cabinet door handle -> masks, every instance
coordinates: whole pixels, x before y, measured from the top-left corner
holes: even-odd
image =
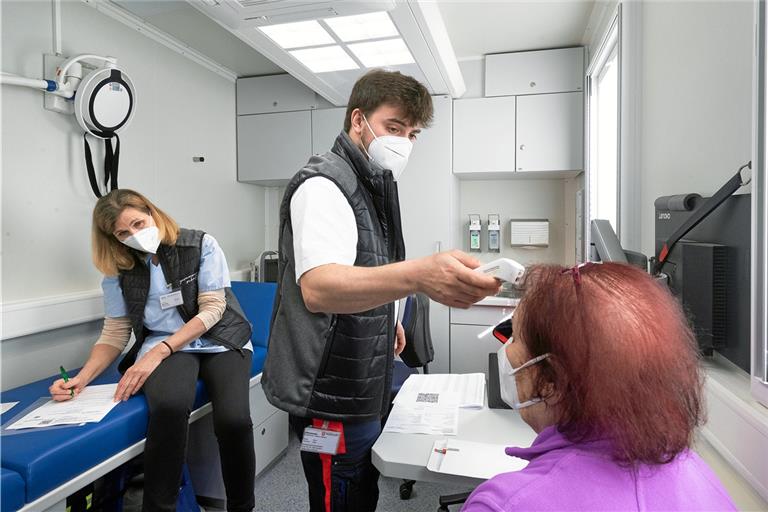
[[[441,241],[436,241],[435,244],[435,253],[440,253],[441,251]]]
[[[535,81],[531,81],[529,85],[530,85],[531,89],[532,88],[536,87],[536,83]]]
[[[522,150],[520,151],[525,150],[525,145],[523,144],[522,143],[519,147],[519,149]]]

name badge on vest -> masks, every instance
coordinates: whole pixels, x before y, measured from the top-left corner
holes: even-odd
[[[332,431],[327,429],[311,427],[307,426],[304,430],[300,451],[337,455],[341,433],[336,431]]]
[[[180,290],[177,290],[170,293],[166,294],[160,296],[160,301],[161,309],[164,310],[172,308],[179,306],[183,304],[183,299],[182,294]]]

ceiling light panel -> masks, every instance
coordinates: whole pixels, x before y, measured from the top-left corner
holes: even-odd
[[[376,12],[367,14],[324,19],[323,21],[329,26],[341,41],[349,42],[399,36],[398,32],[389,15],[385,12]]]
[[[313,72],[319,73],[355,69],[359,69],[359,67],[351,57],[339,46],[328,46],[328,47],[304,49],[289,51],[290,54]]]
[[[415,61],[412,55],[402,39],[398,38],[388,40],[351,44],[347,46],[366,68],[385,66],[393,66],[414,63]]]
[[[261,27],[257,28],[264,33],[284,49],[299,48],[329,44],[334,44],[335,42],[332,36],[316,21],[305,21],[300,22],[281,24]]]

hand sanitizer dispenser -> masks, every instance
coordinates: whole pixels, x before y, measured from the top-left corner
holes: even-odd
[[[470,220],[469,225],[469,250],[472,252],[481,252],[481,223],[480,216],[475,214],[470,214],[469,216]]]
[[[500,252],[500,218],[498,214],[489,214],[488,219],[488,252]]]

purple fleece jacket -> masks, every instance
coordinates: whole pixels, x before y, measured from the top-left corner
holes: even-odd
[[[529,465],[521,471],[499,474],[476,488],[462,510],[471,512],[540,510],[547,511],[685,511],[732,511],[736,509],[731,499],[712,471],[698,455],[688,450],[680,454],[669,464],[652,466],[644,465],[637,470],[636,475],[612,461],[610,441],[602,440],[579,443],[570,442],[553,425],[541,431],[530,448],[508,447],[506,454],[530,461]]]

